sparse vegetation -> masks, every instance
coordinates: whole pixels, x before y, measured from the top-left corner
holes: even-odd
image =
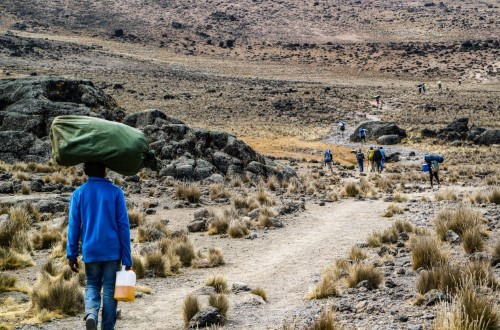
[[[141,211],[137,210],[128,210],[128,216],[130,227],[131,228],[135,228],[141,226],[145,223],[145,219],[144,215]]]
[[[336,277],[333,272],[325,271],[316,287],[308,293],[305,297],[305,299],[321,299],[333,296],[336,297],[340,296],[340,292],[338,288],[338,281]]]
[[[366,253],[363,249],[356,246],[354,246],[350,249],[348,258],[357,262],[365,260],[367,258],[367,254]]]
[[[452,188],[447,188],[443,190],[438,192],[434,195],[434,199],[437,201],[444,201],[442,200],[454,201],[458,200],[458,197],[455,192]]]
[[[404,210],[400,207],[394,204],[390,204],[383,215],[385,217],[392,217],[396,214],[403,214],[404,212]]]
[[[144,263],[142,259],[138,254],[134,253],[132,255],[132,259],[133,269],[138,279],[144,278],[145,274],[145,270]]]
[[[332,307],[328,307],[330,308],[324,308],[321,313],[318,319],[314,321],[315,322],[311,325],[306,327],[304,330],[342,330],[345,328],[344,327],[335,321],[335,315]]]
[[[45,276],[41,276],[37,284],[33,288],[31,295],[31,299],[33,308],[38,311],[48,310],[56,312],[62,315],[75,315],[79,313],[83,310],[84,296],[79,281],[78,277],[73,277],[66,279],[61,276],[55,277]]]
[[[465,230],[478,226],[485,221],[479,212],[463,207],[461,207],[455,210],[453,209],[444,209],[438,212],[434,220],[435,230],[441,240],[445,240],[446,234],[448,230],[452,230],[461,237],[464,235]]]
[[[347,286],[353,288],[359,283],[365,280],[368,281],[368,288],[374,289],[379,287],[383,280],[383,274],[379,270],[375,269],[372,264],[366,264],[361,263],[353,265],[349,270],[349,273],[347,279]]]
[[[17,282],[17,278],[16,277],[3,272],[1,273],[0,274],[0,293],[5,291],[9,291],[15,288],[16,282]]]
[[[439,241],[433,237],[424,236],[420,236],[414,238],[411,243],[412,261],[413,269],[416,270],[422,267],[425,269],[429,269],[435,266],[444,265],[447,261],[447,256],[441,251]]]
[[[257,288],[253,288],[251,291],[252,294],[259,296],[266,302],[268,301],[267,299],[267,295],[264,289],[260,287],[255,287]]]
[[[483,251],[485,247],[485,243],[481,233],[478,226],[467,229],[467,230],[464,231],[462,236],[463,246],[465,252],[471,254],[471,253]]]
[[[261,208],[259,213],[258,222],[261,227],[274,227],[275,225],[274,221],[273,220],[277,215],[276,211],[269,207],[263,207],[265,208]]]
[[[248,235],[249,231],[246,225],[240,221],[232,221],[229,227],[228,233],[230,238],[240,238],[244,237]]]
[[[223,276],[219,275],[214,275],[216,276],[211,276],[205,280],[205,285],[209,286],[214,287],[216,292],[219,293],[223,293],[227,292],[228,288],[228,286],[227,282]]]
[[[170,268],[168,261],[161,252],[159,249],[155,249],[145,254],[145,268],[153,272],[154,276],[160,277],[164,277],[168,276]]]
[[[59,229],[54,227],[43,226],[40,231],[33,236],[32,240],[33,244],[33,247],[35,250],[48,249],[50,248],[62,239],[62,235]]]
[[[187,326],[192,318],[198,313],[200,309],[200,306],[197,295],[191,294],[184,299],[183,308],[183,316],[184,324]]]
[[[222,315],[227,318],[227,313],[229,309],[229,301],[226,295],[218,293],[219,294],[211,294],[209,297],[209,305],[218,309],[221,315]]]
[[[194,183],[181,183],[176,186],[176,189],[175,196],[179,199],[185,200],[191,203],[195,203],[199,202],[201,195],[201,193],[199,187]]]

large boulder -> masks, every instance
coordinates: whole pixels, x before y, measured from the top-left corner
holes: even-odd
[[[359,138],[359,129],[364,128],[367,132],[367,139],[370,140],[376,139],[382,136],[387,135],[396,135],[400,138],[404,138],[407,136],[406,131],[398,126],[394,122],[374,121],[367,121],[360,124],[355,128],[354,133],[350,137],[351,141],[357,141]]]
[[[218,309],[214,307],[210,306],[203,309],[193,316],[188,325],[189,329],[197,329],[200,327],[204,328],[209,327],[215,325],[221,325],[225,323],[225,319],[223,315],[221,315]]]
[[[488,129],[479,135],[476,141],[478,144],[489,145],[496,144],[500,144],[500,130],[498,129]]]
[[[42,162],[50,159],[50,144],[48,137],[50,126],[54,118],[61,115],[82,115],[98,117],[110,120],[121,121],[124,115],[124,111],[118,108],[117,104],[111,97],[95,86],[91,81],[56,77],[27,77],[29,78],[0,79],[0,156],[2,160],[10,163],[18,161],[35,161]]]
[[[380,137],[377,139],[377,143],[383,145],[391,145],[398,144],[401,140],[400,136],[393,134],[391,135],[384,135]]]
[[[445,127],[437,131],[437,137],[442,140],[448,141],[463,140],[466,138],[469,131],[468,124],[469,118],[464,117],[456,119]]]

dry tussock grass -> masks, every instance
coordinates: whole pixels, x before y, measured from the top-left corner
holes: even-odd
[[[434,196],[434,200],[437,201],[441,201],[445,200],[450,201],[457,201],[458,199],[458,197],[454,190],[451,188],[447,188],[442,191],[437,192]]]
[[[370,247],[378,247],[382,245],[383,244],[396,244],[399,239],[399,233],[397,229],[393,226],[391,227],[386,229],[382,231],[374,232],[368,237],[367,242]]]
[[[135,228],[144,225],[145,221],[145,217],[144,213],[138,210],[134,209],[129,209],[128,212],[128,216],[130,227],[131,228]]]
[[[224,293],[228,291],[228,286],[227,282],[223,276],[219,275],[214,275],[216,276],[210,276],[210,277],[206,279],[205,284],[206,286],[210,286],[214,288],[217,293]]]
[[[50,248],[62,239],[62,235],[59,228],[53,227],[43,226],[40,231],[33,235],[32,240],[33,244],[33,248],[36,250],[48,249]]]
[[[257,287],[251,290],[252,295],[253,294],[259,296],[266,302],[268,302],[267,297],[267,295],[264,289],[260,287]]]
[[[184,324],[187,326],[192,318],[199,312],[200,308],[200,306],[199,301],[197,295],[193,294],[191,294],[185,297],[183,304],[183,316]]]
[[[385,217],[392,217],[396,214],[403,214],[404,212],[404,210],[400,207],[395,204],[390,204],[387,208],[383,215]]]
[[[338,279],[335,275],[335,273],[329,271],[325,271],[322,276],[319,283],[317,284],[315,288],[310,291],[304,298],[309,300],[316,299],[321,299],[329,297],[336,297],[340,296],[340,292],[338,288]]]
[[[15,289],[16,283],[17,283],[17,279],[16,277],[3,272],[1,273],[0,274],[0,292],[10,291],[14,289]]]
[[[485,243],[479,227],[477,226],[468,229],[463,232],[462,239],[462,244],[465,252],[469,254],[476,252],[484,251],[485,247]]]
[[[229,230],[228,231],[229,237],[234,238],[240,238],[244,237],[248,235],[249,231],[247,227],[243,222],[239,221],[235,220],[237,221],[232,221],[229,226]]]
[[[493,258],[497,261],[500,261],[500,241],[498,241],[493,248],[492,251]]]
[[[180,199],[185,200],[191,203],[197,203],[200,201],[201,193],[199,188],[197,184],[193,183],[188,183],[184,182],[176,185],[176,189],[175,194],[176,198]]]
[[[489,298],[482,296],[473,289],[467,288],[457,294],[454,300],[451,304],[447,304],[443,303],[438,309],[436,315],[433,325],[433,329],[438,330],[492,330],[500,328],[500,318],[498,308]]]
[[[222,315],[226,318],[227,317],[227,313],[229,309],[229,301],[226,295],[224,294],[211,294],[208,299],[209,305],[218,309],[221,315]]]
[[[262,205],[274,205],[275,203],[271,195],[266,192],[264,184],[259,184],[257,187],[257,189],[255,195],[255,199]]]
[[[404,232],[411,233],[415,231],[415,228],[411,222],[404,220],[397,219],[392,226],[400,233]]]
[[[144,265],[147,270],[152,272],[154,276],[159,277],[166,277],[171,274],[170,269],[169,261],[162,253],[159,249],[155,249],[145,254],[144,260]]]
[[[138,253],[133,253],[132,255],[132,259],[133,269],[138,279],[144,278],[145,274],[145,268],[143,260],[140,255],[136,254]]]
[[[198,251],[196,259],[193,262],[193,267],[198,268],[211,268],[221,266],[225,264],[223,253],[221,249],[218,248],[210,247],[207,254],[205,254],[200,251]]]
[[[400,203],[407,202],[408,200],[408,196],[404,194],[400,193],[395,193],[393,198],[395,202]]]
[[[273,210],[274,209],[267,207],[265,207],[260,209],[258,220],[258,223],[260,227],[274,227],[275,225],[273,221],[273,219],[277,216],[277,212]]]
[[[274,176],[270,176],[267,180],[267,186],[269,190],[274,191],[280,188],[280,183],[276,176],[272,175]]]
[[[446,263],[448,258],[441,250],[439,241],[436,238],[427,236],[418,236],[413,238],[411,242],[412,262],[413,269],[416,270],[420,268],[429,269],[436,266],[442,265]]]
[[[214,200],[220,198],[229,198],[231,197],[231,193],[227,190],[224,184],[225,183],[217,183],[215,184],[211,184],[209,187],[209,196],[211,200]]]
[[[182,266],[189,267],[196,256],[196,253],[193,244],[189,238],[185,233],[183,233],[175,237],[162,238],[157,244],[158,250],[163,254],[167,256],[170,265],[170,269],[175,272],[179,268]],[[178,264],[180,260],[181,264]],[[178,258],[174,257],[177,256]]]
[[[438,212],[434,220],[435,229],[440,239],[445,240],[447,230],[452,230],[461,237],[466,230],[475,227],[480,226],[480,224],[486,221],[481,215],[480,213],[471,209],[463,207],[459,207],[458,209],[444,209]]]
[[[366,264],[360,263],[352,266],[349,270],[348,275],[346,279],[348,287],[353,288],[359,283],[365,280],[368,281],[368,288],[378,288],[381,283],[382,283],[383,279],[383,274],[378,270],[371,264]]]
[[[244,197],[237,194],[233,194],[231,198],[231,201],[232,205],[236,210],[247,209],[249,205],[249,203],[248,199]]]
[[[356,246],[354,246],[350,249],[349,253],[348,258],[357,262],[363,261],[364,260],[368,257],[366,252],[363,249]]]

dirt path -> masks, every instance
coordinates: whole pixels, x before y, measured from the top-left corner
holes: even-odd
[[[337,258],[345,256],[351,246],[356,243],[363,242],[372,231],[388,227],[391,221],[380,216],[387,205],[379,200],[360,201],[346,200],[341,202],[329,204],[325,206],[309,205],[306,211],[287,221],[284,228],[265,232],[259,231],[255,240],[237,239],[220,239],[203,235],[192,236],[196,247],[220,246],[223,250],[227,264],[223,268],[209,269],[190,269],[178,276],[164,279],[148,279],[139,281],[153,288],[153,294],[137,300],[134,304],[121,304],[124,319],[118,322],[117,329],[182,329],[182,301],[187,294],[203,286],[204,280],[210,275],[221,274],[227,279],[230,285],[235,282],[244,282],[253,286],[259,286],[265,289],[269,300],[268,304],[256,306],[247,294],[245,299],[240,295],[230,294],[231,307],[227,329],[269,329],[279,327],[285,318],[290,317],[305,304],[303,297],[314,283],[319,279],[323,269]],[[43,329],[74,329],[82,325],[81,317],[74,317],[44,325]]]

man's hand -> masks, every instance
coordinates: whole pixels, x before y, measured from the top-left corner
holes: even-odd
[[[72,259],[74,260],[68,260],[68,263],[72,271],[76,273],[79,273],[79,267],[78,260],[76,259]]]
[[[127,271],[132,270],[132,266],[126,266],[125,269]]]

